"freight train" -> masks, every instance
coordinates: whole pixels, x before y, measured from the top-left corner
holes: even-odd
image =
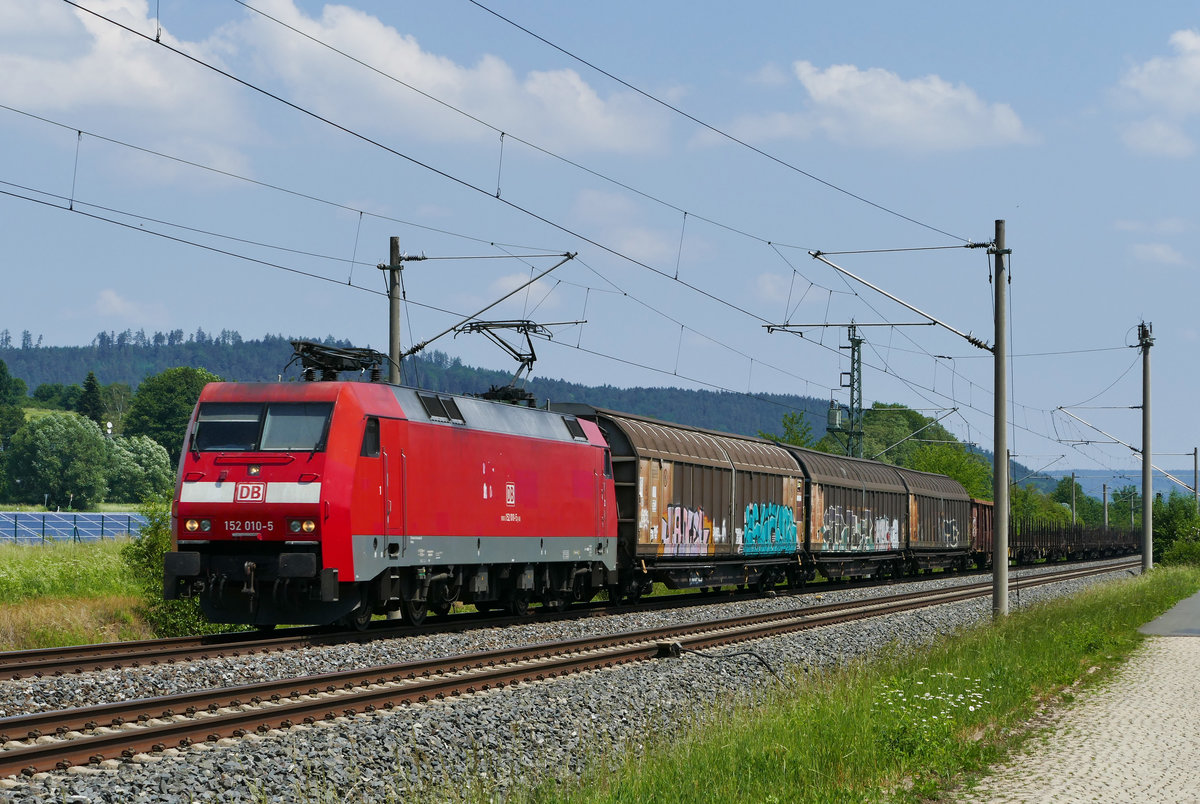
[[[396,612],[417,625],[431,612],[445,614],[455,601],[526,615],[534,602],[560,608],[607,591],[611,600],[635,601],[659,581],[674,589],[745,585],[762,591],[782,583],[800,585],[820,574],[828,578],[900,576],[934,568],[985,566],[991,559],[991,503],[971,499],[960,484],[947,477],[578,404],[549,405],[542,409],[377,382],[340,381],[330,370],[320,382],[212,383],[204,387],[188,426],[172,509],[172,551],[165,556],[164,594],[169,599],[196,597],[211,622],[257,625],[339,623],[362,629],[375,613]],[[1091,548],[1032,540],[1022,557],[1058,556]],[[1137,546],[1116,542],[1096,547],[1097,554],[1131,552]]]

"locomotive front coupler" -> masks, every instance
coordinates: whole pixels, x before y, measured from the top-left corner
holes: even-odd
[[[255,573],[257,569],[257,564],[252,561],[246,561],[243,566],[246,575],[246,579],[243,585],[242,592],[252,597],[256,595],[255,584]]]
[[[252,561],[248,561],[242,566],[247,576],[241,591],[249,597],[249,602],[248,609],[251,616],[256,614],[258,607],[259,599],[258,592],[255,580],[255,575],[257,568],[257,564]]]

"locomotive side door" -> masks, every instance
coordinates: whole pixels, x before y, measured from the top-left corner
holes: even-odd
[[[386,460],[381,445],[381,435],[380,420],[376,417],[365,417],[361,445],[354,476],[354,490],[351,509],[352,533],[369,535],[382,535],[386,534],[387,502],[385,491],[386,478],[384,466]]]
[[[383,497],[385,532],[387,541],[387,554],[393,558],[403,554],[407,546],[405,510],[405,490],[407,475],[407,457],[402,446],[401,429],[403,423],[399,419],[381,419],[381,433],[383,460]]]

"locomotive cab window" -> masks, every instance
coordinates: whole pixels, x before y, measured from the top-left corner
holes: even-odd
[[[193,439],[193,446],[200,451],[253,451],[256,445],[264,406],[260,404],[220,403],[209,403],[201,406]]]
[[[362,445],[360,456],[365,457],[379,457],[380,453],[380,432],[379,419],[374,417],[370,417],[366,420]]]
[[[265,451],[280,450],[293,450],[314,451],[323,450],[332,403],[287,403],[268,405],[262,433],[260,449]]]
[[[200,451],[246,452],[261,451],[323,451],[333,403],[204,403],[200,409],[193,438],[193,448]]]

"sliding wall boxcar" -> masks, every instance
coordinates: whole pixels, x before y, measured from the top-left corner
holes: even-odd
[[[899,560],[907,544],[909,521],[908,491],[893,466],[793,447],[790,451],[803,467],[809,487],[809,514],[811,522],[807,548],[827,576],[870,573]]]
[[[971,498],[961,484],[945,476],[901,468],[895,468],[909,490],[910,532],[909,547],[913,559],[920,568],[958,566],[965,568],[971,549]]]

